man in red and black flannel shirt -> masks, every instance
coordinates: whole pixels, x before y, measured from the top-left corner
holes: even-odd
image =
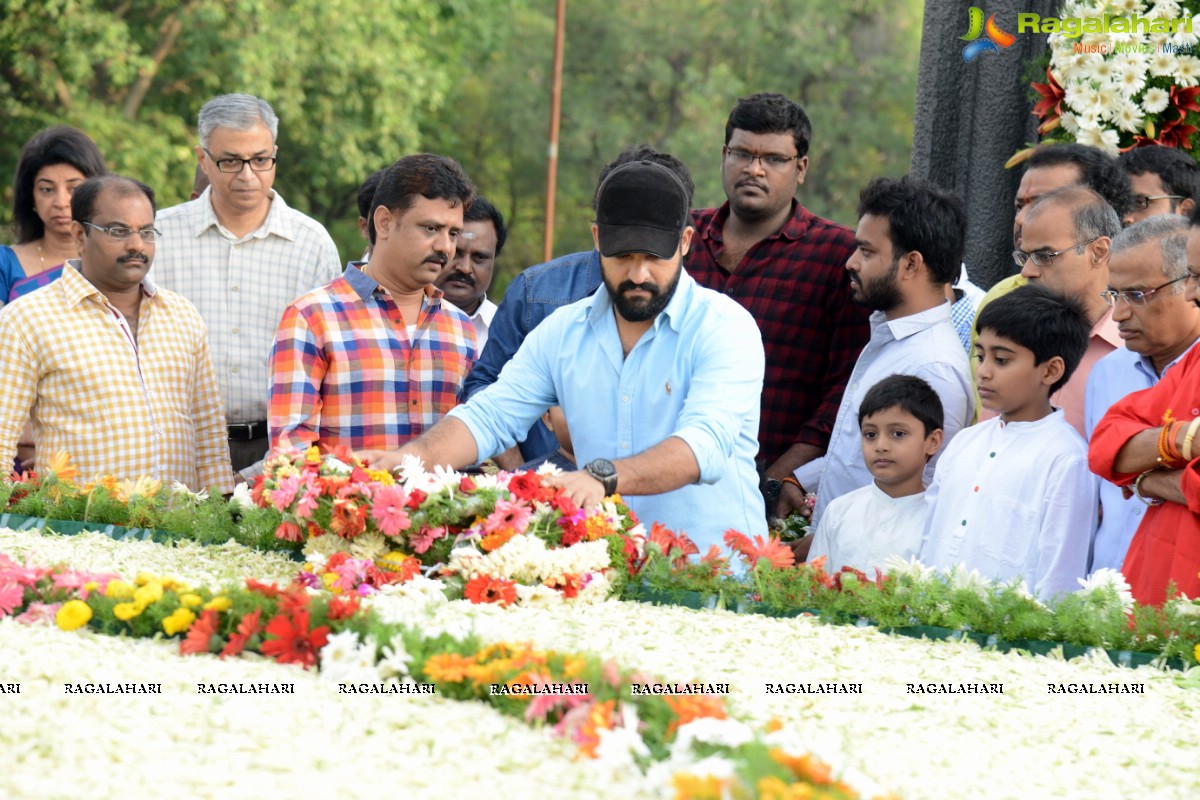
[[[855,248],[853,230],[810,213],[793,195],[807,174],[811,124],[802,108],[778,93],[761,93],[739,100],[727,120],[721,173],[728,201],[719,208],[692,211],[696,232],[686,268],[699,284],[725,293],[749,310],[760,326],[766,355],[766,373],[762,398],[759,463],[763,469],[768,513],[789,514],[803,498],[795,487],[788,487],[780,504],[775,502],[795,468],[825,453],[844,388],[858,356],[869,338],[868,309],[853,303],[845,265]]]

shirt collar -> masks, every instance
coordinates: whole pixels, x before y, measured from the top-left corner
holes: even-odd
[[[814,217],[806,208],[793,198],[791,213],[781,228],[763,239],[765,241],[781,238],[792,240],[799,240],[805,235]],[[698,232],[701,238],[721,242],[723,241],[723,228],[731,213],[730,203],[726,201],[718,210],[710,225],[703,230]]]
[[[1156,383],[1162,378],[1156,372],[1151,358],[1137,353],[1134,367],[1140,371],[1150,379],[1152,383]],[[1176,365],[1180,361],[1200,342],[1199,338],[1186,349],[1164,367],[1162,375],[1165,376],[1166,372]]]
[[[278,191],[272,189],[272,198],[266,219],[260,227],[238,241],[248,238],[265,238],[270,235],[275,235],[293,242],[297,237],[296,223],[289,211],[289,208]],[[191,233],[197,238],[211,228],[215,227],[230,238],[235,238],[219,221],[212,204],[212,190],[210,185],[194,202],[199,210]]]
[[[1119,334],[1119,326],[1112,318],[1112,307],[1108,307],[1103,318],[1092,328],[1091,337],[1098,337],[1115,348],[1121,348],[1125,346]]]
[[[373,296],[378,292],[380,297],[391,295],[374,279],[361,270],[368,262],[356,261],[350,261],[347,266],[342,276],[361,298],[365,300]],[[425,301],[431,306],[440,305],[443,293],[432,284],[424,288]]]
[[[100,290],[82,274],[82,264],[80,259],[69,259],[64,265],[62,276],[64,296],[69,307],[74,306],[86,299],[93,296],[103,296]],[[157,288],[148,274],[141,282],[141,286],[143,293],[152,298],[156,296]],[[106,303],[108,298],[103,298]]]
[[[875,311],[871,316],[871,324],[873,328],[882,325],[886,325],[895,339],[900,340],[921,332],[943,322],[950,322],[952,318],[952,306],[948,300],[930,309],[893,320],[887,320],[884,311]]]

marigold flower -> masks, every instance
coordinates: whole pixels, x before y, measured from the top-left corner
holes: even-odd
[[[672,777],[672,784],[675,790],[675,800],[720,800],[726,796],[723,780],[713,775],[698,776],[687,772],[676,772]],[[764,794],[764,785],[769,781],[774,781],[786,790],[786,785],[777,778],[771,777],[759,780],[759,799],[771,797],[775,800],[784,800],[786,795]],[[775,788],[773,784],[767,784],[767,791]]]
[[[162,626],[165,633],[169,636],[173,636],[189,629],[192,624],[196,619],[196,615],[191,610],[184,608],[178,608],[170,615],[162,620]]]
[[[56,615],[56,624],[61,630],[72,631],[84,626],[92,619],[93,613],[90,607],[81,600],[69,600],[59,609]]]
[[[392,473],[382,470],[368,468],[366,471],[370,480],[381,484],[385,486],[392,486],[396,483]]]
[[[724,699],[719,696],[689,695],[664,696],[664,700],[676,717],[667,728],[666,734],[669,738],[678,727],[701,718],[726,719]]]
[[[163,595],[163,589],[161,584],[157,582],[151,582],[137,588],[133,594],[134,601],[143,607],[148,606],[161,599]]]
[[[480,546],[484,551],[489,552],[497,549],[502,546],[516,535],[516,530],[510,527],[496,530],[486,535],[480,542]]]
[[[768,752],[772,759],[792,772],[799,779],[815,785],[826,785],[830,783],[832,771],[830,767],[809,754],[795,756],[777,748],[773,748]]]
[[[113,614],[118,620],[127,621],[139,615],[143,612],[144,608],[136,603],[129,602],[117,603],[113,608]]]
[[[468,669],[475,664],[474,660],[454,653],[444,653],[431,656],[425,663],[422,671],[432,682],[455,683],[462,682],[468,675]]]
[[[106,597],[114,599],[123,599],[132,598],[134,594],[134,586],[123,580],[112,580],[107,583],[104,594]]]
[[[193,593],[183,593],[179,598],[182,605],[189,608],[195,608],[203,604],[203,600],[201,596]]]
[[[218,596],[203,605],[204,610],[208,610],[220,612],[228,611],[232,606],[232,601],[227,596]]]
[[[309,464],[319,464],[321,461],[321,455],[317,446],[314,445],[309,447],[305,450],[304,457],[305,462]]]

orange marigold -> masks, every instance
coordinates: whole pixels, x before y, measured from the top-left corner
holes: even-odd
[[[597,758],[596,748],[600,742],[599,731],[613,729],[613,718],[615,706],[615,699],[592,704],[584,720],[574,734],[575,740],[579,747],[579,755],[591,758]]]
[[[593,514],[585,519],[585,539],[588,541],[594,541],[607,536],[615,534],[615,531],[607,517],[601,514]]]
[[[777,748],[773,748],[769,752],[772,759],[792,772],[797,778],[819,786],[831,784],[832,772],[830,766],[820,761],[810,754],[795,756]]]
[[[711,775],[698,776],[690,773],[678,772],[672,776],[672,784],[675,791],[674,800],[721,800],[726,796],[724,792],[725,782],[721,779]]]
[[[701,718],[726,719],[725,700],[719,696],[691,695],[679,695],[677,696],[664,696],[664,700],[677,718],[670,723],[665,736],[670,737],[678,727]]]
[[[456,683],[462,682],[467,676],[469,668],[474,664],[473,659],[453,653],[445,653],[432,656],[424,663],[423,671],[426,677],[435,682]]]
[[[480,542],[480,547],[485,551],[489,552],[499,548],[506,543],[516,535],[516,530],[511,527],[505,527],[496,530],[484,537]]]

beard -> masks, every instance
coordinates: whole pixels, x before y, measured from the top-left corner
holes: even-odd
[[[604,284],[616,309],[623,319],[630,322],[642,322],[654,319],[665,309],[676,291],[682,269],[680,264],[672,280],[664,289],[650,281],[638,285],[627,280],[614,287],[605,274]],[[626,297],[625,292],[636,289],[644,291],[651,295],[645,300]]]
[[[898,258],[891,265],[886,275],[876,279],[867,281],[861,284],[852,283],[853,301],[872,310],[887,311],[899,305],[903,299],[898,286]]]

